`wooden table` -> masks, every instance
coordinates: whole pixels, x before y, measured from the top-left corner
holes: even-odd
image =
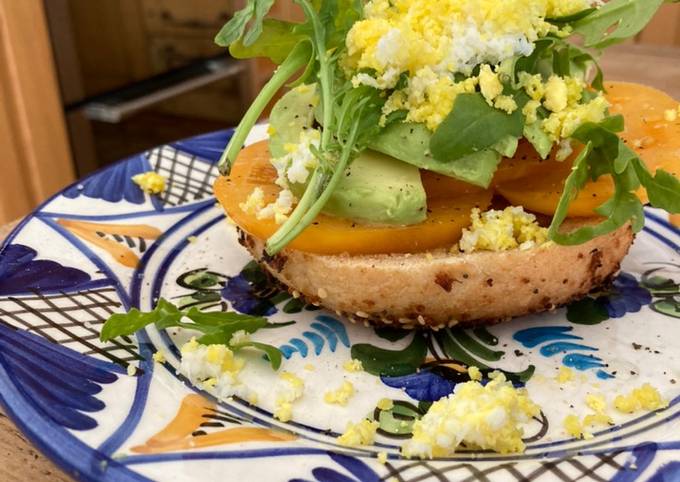
[[[680,49],[674,48],[639,45],[624,45],[610,49],[601,63],[608,80],[626,80],[650,85],[664,90],[677,99],[680,99]],[[45,480],[56,481],[67,481],[72,480],[35,449],[0,410],[0,480],[30,482]],[[15,223],[5,226],[0,226],[0,240],[4,239]]]

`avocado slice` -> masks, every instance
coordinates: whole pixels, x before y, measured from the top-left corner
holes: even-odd
[[[518,141],[516,137],[508,136],[500,141],[490,149],[486,149],[453,161],[441,161],[434,158],[429,151],[430,141],[432,134],[423,123],[397,123],[389,126],[370,143],[370,148],[391,156],[420,168],[458,179],[484,188],[488,187],[502,156],[511,157],[515,153]]]
[[[426,194],[422,184],[418,168],[378,152],[365,150],[348,167],[341,181],[324,208],[325,213],[341,217],[367,222],[383,224],[406,225],[420,223],[426,219]]]
[[[323,214],[350,219],[363,223],[398,225],[409,225],[423,222],[426,218],[427,205],[426,194],[420,176],[419,168],[378,152],[365,150],[349,165],[339,183],[322,210]],[[304,193],[305,184],[294,184],[289,187],[298,198]]]
[[[419,169],[415,166],[374,151],[364,151],[351,163],[323,210],[327,214],[367,223],[405,225],[418,223],[426,220],[426,195],[420,177]],[[274,159],[286,155],[285,144],[299,142],[300,133],[303,129],[312,127],[314,122],[314,109],[319,100],[314,84],[296,88],[285,94],[273,108],[270,117],[270,131],[269,148]],[[296,184],[290,188],[298,198],[304,191],[304,185]]]
[[[273,107],[270,116],[270,125],[269,148],[273,158],[278,158],[286,155],[285,144],[299,142],[300,132],[304,129],[313,127],[314,121],[314,111],[319,101],[316,84],[311,85],[302,85],[286,93]]]

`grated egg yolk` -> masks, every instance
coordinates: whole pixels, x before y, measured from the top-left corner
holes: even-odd
[[[214,344],[212,345],[200,345],[194,337],[188,342],[181,347],[181,371],[187,375],[192,380],[196,379],[217,378],[226,374],[235,379],[236,375],[240,372],[246,362],[243,359],[237,358],[231,350],[225,345]]]
[[[344,371],[345,370],[349,372],[359,372],[363,371],[363,366],[361,360],[356,359],[352,359],[347,361],[343,364]]]
[[[206,390],[211,390],[217,398],[224,399],[234,395],[238,395],[245,399],[250,399],[253,395],[252,390],[239,380],[239,375],[245,364],[245,360],[237,356],[228,346],[219,344],[205,345],[200,344],[193,338],[180,348],[181,360],[179,371],[191,381]],[[153,357],[158,361],[157,357]]]
[[[302,397],[304,388],[304,381],[291,372],[283,371],[279,377],[281,381],[278,388],[275,406],[274,417],[283,422],[291,421],[292,417],[292,406],[295,401]]]
[[[324,394],[324,401],[329,404],[335,404],[343,406],[346,406],[350,398],[354,395],[355,391],[354,387],[352,383],[348,381],[343,381],[342,385],[338,389],[334,390],[328,391]]]
[[[586,405],[590,408],[597,413],[601,413],[605,411],[606,405],[606,401],[604,396],[600,394],[588,394],[586,397]]]
[[[132,177],[132,181],[140,187],[145,192],[149,194],[159,194],[165,191],[166,187],[166,179],[162,176],[154,171],[149,171],[144,173],[138,174]]]
[[[668,407],[668,401],[664,400],[656,388],[647,383],[641,386],[632,390],[628,395],[618,395],[614,401],[614,406],[620,411],[626,413],[632,413],[643,410],[652,411]]]
[[[562,384],[565,383],[572,381],[574,378],[574,371],[570,368],[562,366],[561,366],[558,372],[557,379],[558,382]]]
[[[515,389],[502,373],[495,373],[486,386],[476,381],[472,381],[456,385],[453,394],[441,399],[433,404],[425,415],[413,424],[413,437],[402,447],[402,453],[407,457],[417,456],[423,458],[448,456],[453,453],[461,443],[483,449],[489,449],[500,453],[521,452],[525,446],[522,440],[523,431],[521,425],[540,412],[539,407],[531,401],[525,389]]]
[[[468,374],[471,380],[477,381],[481,381],[482,379],[482,374],[479,368],[475,366],[472,366],[468,368]]]
[[[522,207],[515,207],[511,206],[502,211],[498,210],[490,210],[483,213],[477,208],[473,209],[471,215],[472,224],[469,229],[464,229],[459,244],[461,251],[468,253],[481,250],[494,251],[503,251],[518,248],[524,250],[546,243],[548,239],[548,230],[538,225],[534,214],[526,213]]]
[[[395,88],[405,73],[408,79],[407,86],[393,93],[385,105],[384,114],[403,109],[408,110],[407,121],[424,123],[433,131],[451,110],[456,96],[461,93],[474,91],[475,84],[479,82],[483,95],[490,104],[509,113],[517,108],[515,99],[501,95],[502,87],[497,76],[489,67],[517,55],[530,55],[534,49],[534,41],[550,33],[563,34],[560,30],[544,19],[582,11],[597,2],[593,0],[373,0],[366,3],[364,19],[353,24],[346,38],[347,54],[342,63],[355,86],[363,84],[384,90]],[[482,65],[480,76],[456,82],[452,74],[461,73],[469,77],[477,65]]]
[[[155,362],[158,363],[163,363],[167,360],[166,359],[164,352],[160,351],[156,351],[153,355],[152,357]]]
[[[372,421],[365,419],[356,424],[349,422],[345,431],[342,435],[337,438],[337,442],[341,445],[352,447],[356,447],[364,445],[369,445],[373,443],[379,424],[377,421]]]
[[[387,398],[381,398],[383,399],[379,400],[376,406],[381,410],[388,410],[393,409],[394,405],[393,401]]]
[[[577,415],[571,414],[567,415],[563,421],[563,426],[567,434],[575,438],[580,438],[586,440],[593,438],[593,434],[587,429],[596,426],[610,426],[614,423],[611,417],[601,412],[598,413],[589,414],[580,419]]]

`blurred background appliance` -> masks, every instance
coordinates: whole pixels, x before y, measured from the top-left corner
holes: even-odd
[[[62,102],[77,175],[82,176],[113,161],[169,141],[235,125],[253,97],[272,72],[273,66],[268,62],[238,62],[230,58],[226,50],[215,45],[213,39],[221,27],[242,4],[233,0],[44,0],[51,42],[54,52]],[[291,2],[277,2],[274,14],[282,19],[296,16]]]

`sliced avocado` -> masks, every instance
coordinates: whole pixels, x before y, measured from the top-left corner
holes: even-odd
[[[426,220],[426,194],[422,184],[418,168],[378,152],[368,150],[363,152],[351,163],[337,188],[323,210],[332,215],[377,223],[403,225],[415,224]]]
[[[435,159],[429,152],[431,133],[424,124],[408,123],[397,123],[389,126],[377,137],[370,143],[370,148],[396,158],[412,165],[451,177],[485,188],[489,186],[501,157],[499,150],[515,153],[517,140],[504,139],[491,149],[483,150],[454,161],[444,162]]]
[[[287,153],[284,146],[289,143],[295,144],[299,142],[300,133],[303,129],[312,127],[314,123],[314,110],[318,102],[318,95],[316,89],[316,84],[300,86],[288,92],[276,103],[271,112],[269,122],[270,126],[269,147],[272,158],[278,158],[283,156]]]
[[[323,212],[330,215],[368,223],[402,225],[418,224],[426,219],[426,194],[421,181],[419,168],[375,151],[365,150],[349,166],[337,187],[324,207]],[[297,184],[290,187],[298,198],[304,191],[304,185]]]
[[[426,196],[417,167],[376,152],[364,151],[351,163],[323,210],[327,214],[359,221],[384,224],[406,225],[422,222],[426,217]],[[284,95],[273,108],[269,119],[270,125],[269,147],[272,157],[277,158],[286,155],[285,144],[299,142],[301,130],[313,127],[315,106],[318,102],[318,96],[315,85],[306,85],[292,90]],[[297,184],[290,187],[296,196],[300,197],[304,191],[304,185]]]
[[[519,143],[519,138],[512,136],[506,136],[493,146],[493,149],[503,156],[509,158],[514,156],[517,150]]]
[[[533,124],[525,125],[524,128],[524,137],[531,143],[542,159],[546,159],[552,150],[553,144],[550,138],[543,130],[540,122],[534,122]]]

